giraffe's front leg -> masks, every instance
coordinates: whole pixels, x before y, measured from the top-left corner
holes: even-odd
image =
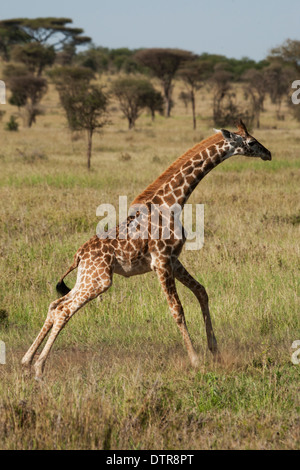
[[[180,262],[181,261],[177,260],[174,267],[174,277],[178,280],[184,285],[190,289],[196,297],[201,307],[202,312],[206,331],[208,347],[216,359],[220,359],[220,354],[218,350],[217,343],[214,333],[211,320],[208,302],[208,296],[204,287],[197,281],[192,277]]]
[[[184,313],[180,300],[178,296],[171,266],[160,266],[154,268],[158,276],[161,285],[166,296],[170,311],[182,335],[188,354],[190,360],[193,367],[198,367],[199,363],[199,360],[190,338],[190,336],[186,325]]]

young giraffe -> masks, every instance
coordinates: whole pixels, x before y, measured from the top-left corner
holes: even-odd
[[[117,227],[114,238],[100,238],[96,234],[80,248],[75,255],[73,263],[57,284],[57,290],[63,296],[51,303],[45,322],[38,336],[23,358],[21,363],[26,366],[31,365],[34,355],[47,334],[51,332],[43,350],[34,366],[37,380],[42,377],[45,362],[56,337],[74,314],[89,301],[104,293],[112,284],[112,278],[114,273],[127,277],[148,272],[155,271],[165,294],[171,313],[181,332],[192,366],[198,366],[198,358],[191,341],[186,324],[183,309],[176,290],[175,278],[190,289],[199,301],[203,315],[209,349],[214,355],[218,354],[217,344],[211,321],[208,303],[208,298],[205,288],[189,274],[178,259],[186,238],[175,236],[175,217],[171,216],[169,237],[164,237],[162,225],[163,215],[161,208],[178,204],[181,208],[185,204],[192,192],[205,175],[220,163],[233,155],[242,155],[252,157],[259,157],[264,160],[271,160],[271,153],[252,136],[248,132],[241,120],[235,133],[223,129],[195,146],[180,157],[133,201],[132,207],[147,207],[148,213],[138,211]],[[63,280],[74,268],[78,268],[77,282],[71,291],[65,284]],[[139,225],[141,233],[145,232],[143,237],[125,237],[132,224]],[[159,214],[157,225],[153,228],[153,211],[151,215],[152,226],[150,232],[150,208]]]

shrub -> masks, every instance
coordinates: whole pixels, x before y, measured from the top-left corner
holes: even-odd
[[[5,129],[9,131],[18,131],[19,125],[14,115],[12,115],[11,114],[10,119],[6,124]]]

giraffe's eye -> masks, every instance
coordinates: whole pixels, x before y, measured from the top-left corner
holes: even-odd
[[[252,146],[256,144],[256,141],[250,141],[248,142],[249,146]]]

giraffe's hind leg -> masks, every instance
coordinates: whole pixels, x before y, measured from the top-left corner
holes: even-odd
[[[174,275],[176,279],[191,290],[196,297],[200,304],[202,312],[206,330],[207,339],[208,347],[214,356],[220,358],[218,350],[217,343],[213,330],[210,314],[208,302],[208,296],[204,287],[197,281],[193,278],[178,260],[177,260],[174,267]]]
[[[38,349],[41,344],[49,332],[53,324],[53,312],[56,308],[63,300],[63,297],[50,304],[47,316],[43,326],[35,340],[30,347],[26,353],[23,357],[21,362],[24,367],[30,366],[33,360],[34,356]]]
[[[22,361],[23,365],[30,365],[38,348],[51,329],[49,337],[39,357],[34,365],[35,372],[37,380],[41,378],[44,369],[45,363],[55,340],[60,332],[74,314],[82,307],[91,300],[103,293],[112,285],[112,267],[105,263],[90,267],[84,266],[79,269],[76,285],[68,294],[52,303],[50,306],[46,320],[39,334],[34,342],[25,355]]]
[[[58,306],[53,314],[54,317],[52,329],[43,350],[34,365],[36,379],[41,379],[46,361],[54,342],[58,335],[73,315],[87,303],[106,291],[112,284],[111,276],[110,278],[101,279],[101,283],[94,285],[89,289],[84,289],[79,286],[70,299]]]
[[[73,294],[69,294],[70,290],[64,285],[63,281],[64,277],[77,267],[79,263],[79,258],[76,252],[73,264],[63,276],[59,282],[56,287],[57,291],[63,296],[50,304],[47,316],[43,326],[35,340],[29,349],[23,357],[21,362],[24,367],[30,366],[33,360],[34,356],[42,342],[48,334],[53,325],[53,313],[58,306],[65,301]]]

